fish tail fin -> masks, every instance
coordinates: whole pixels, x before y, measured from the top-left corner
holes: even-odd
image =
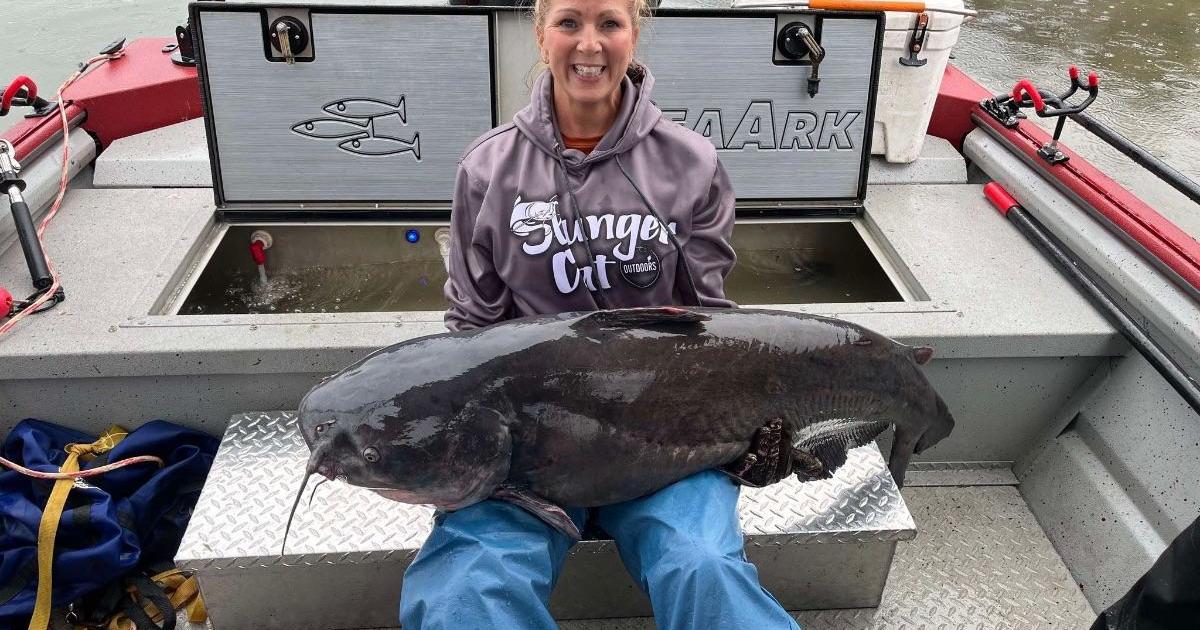
[[[415,132],[412,140],[410,143],[410,149],[417,161],[421,161],[420,136],[419,132]]]

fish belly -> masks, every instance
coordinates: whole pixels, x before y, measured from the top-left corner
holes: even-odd
[[[693,418],[693,426],[668,432],[635,430],[636,423],[613,423],[578,414],[559,413],[540,417],[535,432],[530,432],[527,440],[517,439],[510,479],[561,505],[575,507],[591,507],[611,504],[644,496],[698,472],[725,464],[746,451],[752,431],[712,430],[713,423]]]

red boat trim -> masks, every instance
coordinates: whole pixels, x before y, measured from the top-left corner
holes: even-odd
[[[72,120],[86,112],[83,127],[98,141],[100,151],[117,139],[192,119],[202,115],[199,87],[195,68],[172,64],[169,52],[162,51],[165,45],[175,43],[175,38],[144,38],[128,43],[123,57],[101,63],[68,87],[62,96],[68,107],[68,117]],[[57,112],[46,117],[24,120],[1,135],[13,143],[19,160],[36,153],[55,134],[61,134],[61,123]],[[21,107],[9,115],[23,115],[26,110]],[[57,99],[57,95],[42,93],[49,100]]]
[[[1195,290],[1200,290],[1200,243],[1177,226],[1062,143],[1057,146],[1070,160],[1052,166],[1037,155],[1038,149],[1051,139],[1050,135],[1034,123],[1022,120],[1016,129],[1008,129],[977,106],[972,118],[980,126],[1009,145],[1032,166],[1086,205],[1092,207],[1113,226],[1123,232]]]
[[[931,116],[927,133],[947,140],[961,153],[966,135],[977,127],[971,119],[972,112],[982,100],[995,96],[970,77],[951,64],[947,64]]]
[[[34,159],[62,138],[62,127],[60,113],[56,108],[53,113],[45,117],[26,119],[1,135],[13,144],[18,161]],[[69,105],[67,111],[69,128],[74,129],[79,126],[86,115],[82,108],[75,105]]]
[[[1022,121],[1017,129],[1009,130],[981,109],[980,102],[995,96],[955,66],[947,64],[928,129],[929,134],[949,140],[961,153],[965,136],[979,125],[1014,149],[1031,166],[1086,206],[1090,206],[1116,230],[1122,233],[1162,266],[1195,291],[1200,291],[1200,243],[1061,142],[1057,147],[1071,159],[1053,167],[1037,155],[1037,150],[1050,140],[1050,135],[1034,123]],[[1098,82],[1091,73],[1088,82]]]
[[[172,63],[169,52],[163,52],[163,46],[175,42],[175,38],[147,38],[133,41],[126,46],[124,56],[101,64],[69,87],[64,95],[65,99],[83,107],[89,113],[84,127],[98,139],[100,151],[116,139],[181,122],[201,116],[199,85],[194,67],[180,66]]]

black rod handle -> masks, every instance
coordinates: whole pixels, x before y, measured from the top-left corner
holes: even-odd
[[[1196,412],[1200,415],[1200,384],[1186,373],[1118,304],[1111,299],[1105,291],[1082,270],[1079,265],[1046,229],[1021,206],[997,183],[991,182],[985,186],[985,192],[997,209],[1013,223],[1028,239],[1080,288],[1123,334],[1130,342],[1172,386]]]
[[[34,287],[39,291],[47,289],[53,284],[53,280],[28,206],[21,196],[20,191],[16,186],[10,186],[7,192],[10,198],[12,214],[18,235]]]
[[[1138,145],[1085,112],[1071,114],[1072,119],[1093,134],[1182,193],[1194,202],[1200,203],[1200,185],[1153,155]]]

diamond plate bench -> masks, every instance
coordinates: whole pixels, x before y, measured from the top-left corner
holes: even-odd
[[[391,502],[369,491],[342,484],[325,484],[310,503],[302,499],[289,536],[286,557],[280,551],[288,511],[302,480],[308,453],[290,412],[236,414],[231,420],[176,557],[178,565],[197,572],[214,628],[371,628],[396,626],[402,574],[431,529],[433,508]],[[802,484],[793,479],[762,489],[744,489],[738,506],[749,558],[757,566],[763,585],[790,610],[874,607],[880,602],[897,541],[914,538],[915,524],[875,444],[851,451],[849,461],[832,480]],[[626,572],[611,540],[585,540],[572,548],[552,599],[552,613],[560,619],[650,616],[649,603]]]

